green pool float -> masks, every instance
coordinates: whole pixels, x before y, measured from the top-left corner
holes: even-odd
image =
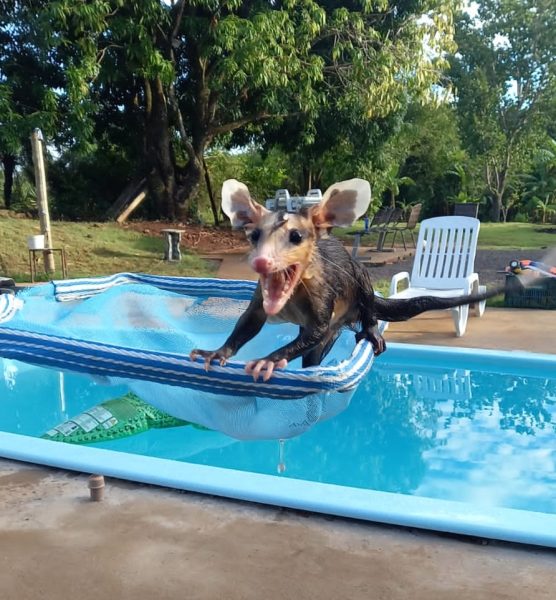
[[[91,408],[51,429],[41,436],[45,439],[76,444],[82,444],[119,439],[144,432],[152,428],[164,428],[188,425],[201,429],[206,428],[174,417],[150,405],[134,394],[129,393],[121,397],[111,399]]]

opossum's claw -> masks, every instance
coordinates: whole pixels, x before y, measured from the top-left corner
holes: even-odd
[[[276,361],[265,359],[260,359],[247,362],[245,368],[247,373],[252,375],[255,382],[257,381],[261,373],[264,372],[262,377],[265,382],[271,378],[275,368],[282,369],[286,367],[288,363],[287,359],[283,359]]]
[[[379,332],[377,327],[375,327],[356,333],[356,343],[364,339],[368,340],[372,344],[375,356],[378,356],[386,350],[386,343],[383,337]]]
[[[370,340],[373,346],[374,351],[374,355],[377,356],[384,352],[386,349],[386,344],[384,338],[381,336],[383,335],[379,335]]]
[[[209,351],[198,349],[193,349],[190,353],[190,359],[195,360],[199,357],[204,358],[205,371],[209,371],[211,362],[215,360],[218,360],[221,366],[225,365],[228,357],[220,350],[213,351]]]

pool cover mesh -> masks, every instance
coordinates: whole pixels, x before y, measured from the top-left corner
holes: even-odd
[[[188,356],[193,348],[216,349],[226,340],[239,316],[245,309],[256,284],[248,281],[167,277],[123,273],[103,278],[60,281],[35,287],[16,296],[0,295],[0,355],[35,364],[107,377],[117,377],[154,382],[216,394],[290,399],[315,394],[346,391],[354,388],[370,369],[373,359],[372,345],[365,341],[356,344],[353,332],[343,332],[322,366],[301,369],[299,360],[291,362],[286,370],[275,372],[270,382],[255,382],[244,372],[245,361],[262,357],[296,337],[298,328],[290,324],[266,325],[258,335],[241,349],[236,358],[224,366],[216,364],[206,371],[202,360],[192,361]]]

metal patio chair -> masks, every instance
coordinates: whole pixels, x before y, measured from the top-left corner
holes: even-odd
[[[409,234],[413,243],[414,248],[416,248],[416,243],[414,233],[413,233],[418,223],[422,207],[422,203],[420,203],[413,206],[407,219],[405,222],[397,223],[393,225],[389,225],[385,228],[383,246],[389,233],[392,234],[392,241],[391,248],[394,248],[397,235],[400,234],[403,242],[404,249],[407,250],[407,247],[405,239],[405,233]]]
[[[383,233],[385,229],[392,221],[392,217],[395,216],[393,207],[383,207],[378,210],[373,217],[368,226],[364,229],[353,233],[354,239],[352,250],[352,258],[357,259],[358,252],[362,237],[374,233],[378,233],[377,250],[381,250],[383,245],[384,237]]]

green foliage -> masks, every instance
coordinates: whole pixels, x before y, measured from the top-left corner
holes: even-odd
[[[470,156],[480,158],[483,164],[484,186],[491,199],[493,220],[498,220],[501,212],[506,219],[511,203],[515,203],[514,193],[519,173],[526,169],[538,133],[546,127],[556,88],[556,41],[553,34],[556,18],[548,0],[482,0],[478,5],[478,16],[476,21],[463,12],[458,21],[456,39],[459,52],[450,59],[452,67],[451,75],[456,87],[457,106],[464,144]]]
[[[60,3],[38,0],[2,2],[0,13],[0,41],[3,51],[0,56],[0,153],[20,154],[26,148],[31,131],[35,128],[40,128],[48,139],[60,142],[67,136],[66,126],[71,125],[74,145],[90,134],[87,106],[83,102],[87,95],[88,86],[84,85],[74,65],[77,47],[68,48],[58,45],[52,30],[52,24],[44,19],[45,11],[56,9]],[[92,6],[81,3],[84,11],[95,10]],[[94,68],[89,64],[88,76],[94,75]],[[82,44],[86,43],[88,36],[83,36]],[[84,64],[81,73],[86,73]],[[72,19],[71,15],[66,15],[66,19]]]
[[[319,169],[332,165],[338,170],[340,162],[322,154],[323,144],[314,134],[334,130],[324,151],[341,148],[348,164],[356,163],[350,174],[365,167],[365,156],[377,135],[362,144],[366,133],[377,121],[386,120],[406,106],[408,98],[425,98],[440,77],[445,64],[442,53],[452,48],[452,0],[419,0],[407,5],[382,2],[329,3],[310,0],[289,0],[284,3],[213,2],[208,0],[168,3],[161,0],[109,0],[87,3],[77,0],[36,1],[28,11],[28,3],[17,3],[12,15],[23,25],[16,31],[23,40],[26,23],[40,33],[34,55],[47,58],[59,81],[56,86],[45,80],[46,100],[60,124],[55,142],[75,145],[80,152],[99,153],[98,138],[107,135],[111,144],[119,134],[110,127],[109,116],[127,120],[127,145],[145,149],[143,159],[133,161],[139,171],[157,179],[150,189],[160,190],[159,209],[172,213],[172,205],[184,206],[196,195],[202,175],[202,155],[211,145],[241,129],[246,139],[260,133],[262,123],[280,124],[286,117],[296,121],[303,144],[301,170],[315,170],[315,164],[307,164],[313,155]],[[3,96],[5,104],[10,102],[9,89]],[[4,34],[13,33],[4,25]]]
[[[129,182],[133,167],[124,149],[103,143],[101,151],[85,155],[70,152],[63,154],[60,158],[49,165],[49,193],[52,218],[68,220],[95,220],[103,217],[108,209],[115,201],[122,190]]]
[[[400,187],[414,185],[415,183],[411,177],[400,175],[400,165],[393,163],[385,174],[385,182],[386,190],[390,198],[390,204],[394,209],[396,205],[396,199],[400,192]]]
[[[273,197],[276,190],[284,188],[288,189],[293,193],[305,193],[306,190],[303,191],[295,189],[295,185],[288,177],[290,163],[287,156],[277,148],[265,154],[256,151],[252,151],[246,154],[244,164],[245,171],[243,176],[243,180],[248,186],[252,195],[262,203],[266,198]]]
[[[547,222],[547,218],[552,218],[553,215],[556,214],[556,205],[552,204],[539,198],[534,198],[535,202],[534,206],[538,215],[540,215],[540,220],[543,224]]]
[[[15,178],[11,208],[16,211],[29,214],[36,214],[37,210],[36,199],[36,194],[35,187],[23,173],[19,173]]]
[[[357,0],[353,2],[290,0],[283,2],[124,0],[18,0],[0,3],[0,165],[16,176],[15,206],[32,210],[18,177],[29,167],[29,134],[34,127],[42,128],[51,154],[48,174],[53,216],[88,220],[101,216],[130,180],[148,177],[150,194],[144,209],[149,216],[174,218],[198,212],[204,222],[212,218],[204,174],[206,163],[217,202],[221,182],[229,176],[244,180],[261,201],[282,186],[299,193],[358,175],[371,181],[374,211],[382,202],[424,203],[423,216],[450,213],[452,201],[491,199],[494,219],[528,212],[531,218],[550,219],[554,201],[552,172],[537,159],[556,123],[554,12],[544,0],[480,0],[478,21],[463,13],[454,21],[455,0]],[[444,77],[449,60],[450,79]]]
[[[556,141],[552,139],[548,139],[543,147],[539,148],[533,160],[531,170],[520,177],[524,188],[523,196],[532,214],[539,214],[543,223],[556,212]]]
[[[513,222],[516,223],[528,223],[529,219],[528,215],[520,212],[519,212],[514,215]]]
[[[223,149],[216,149],[207,154],[206,161],[216,199],[220,203],[220,189],[223,181],[230,178],[238,179],[248,185],[251,195],[258,201],[264,204],[266,198],[273,197],[276,190],[285,187],[293,191],[295,185],[287,175],[290,170],[290,165],[288,157],[277,149],[264,154],[254,146],[240,151],[229,152]],[[210,220],[208,193],[205,185],[202,185],[199,196],[199,206],[202,220],[206,222]]]
[[[389,171],[388,164],[389,160],[402,165],[399,171],[400,175],[410,177],[414,184],[400,188],[399,202],[412,204],[423,203],[423,216],[436,216],[450,212],[449,198],[459,191],[459,181],[449,173],[462,158],[455,114],[451,106],[444,102],[437,102],[422,105],[415,103],[409,106],[405,122],[398,135],[389,145],[391,148],[386,154],[388,160],[379,165],[382,178],[383,190],[386,186],[384,175]]]

